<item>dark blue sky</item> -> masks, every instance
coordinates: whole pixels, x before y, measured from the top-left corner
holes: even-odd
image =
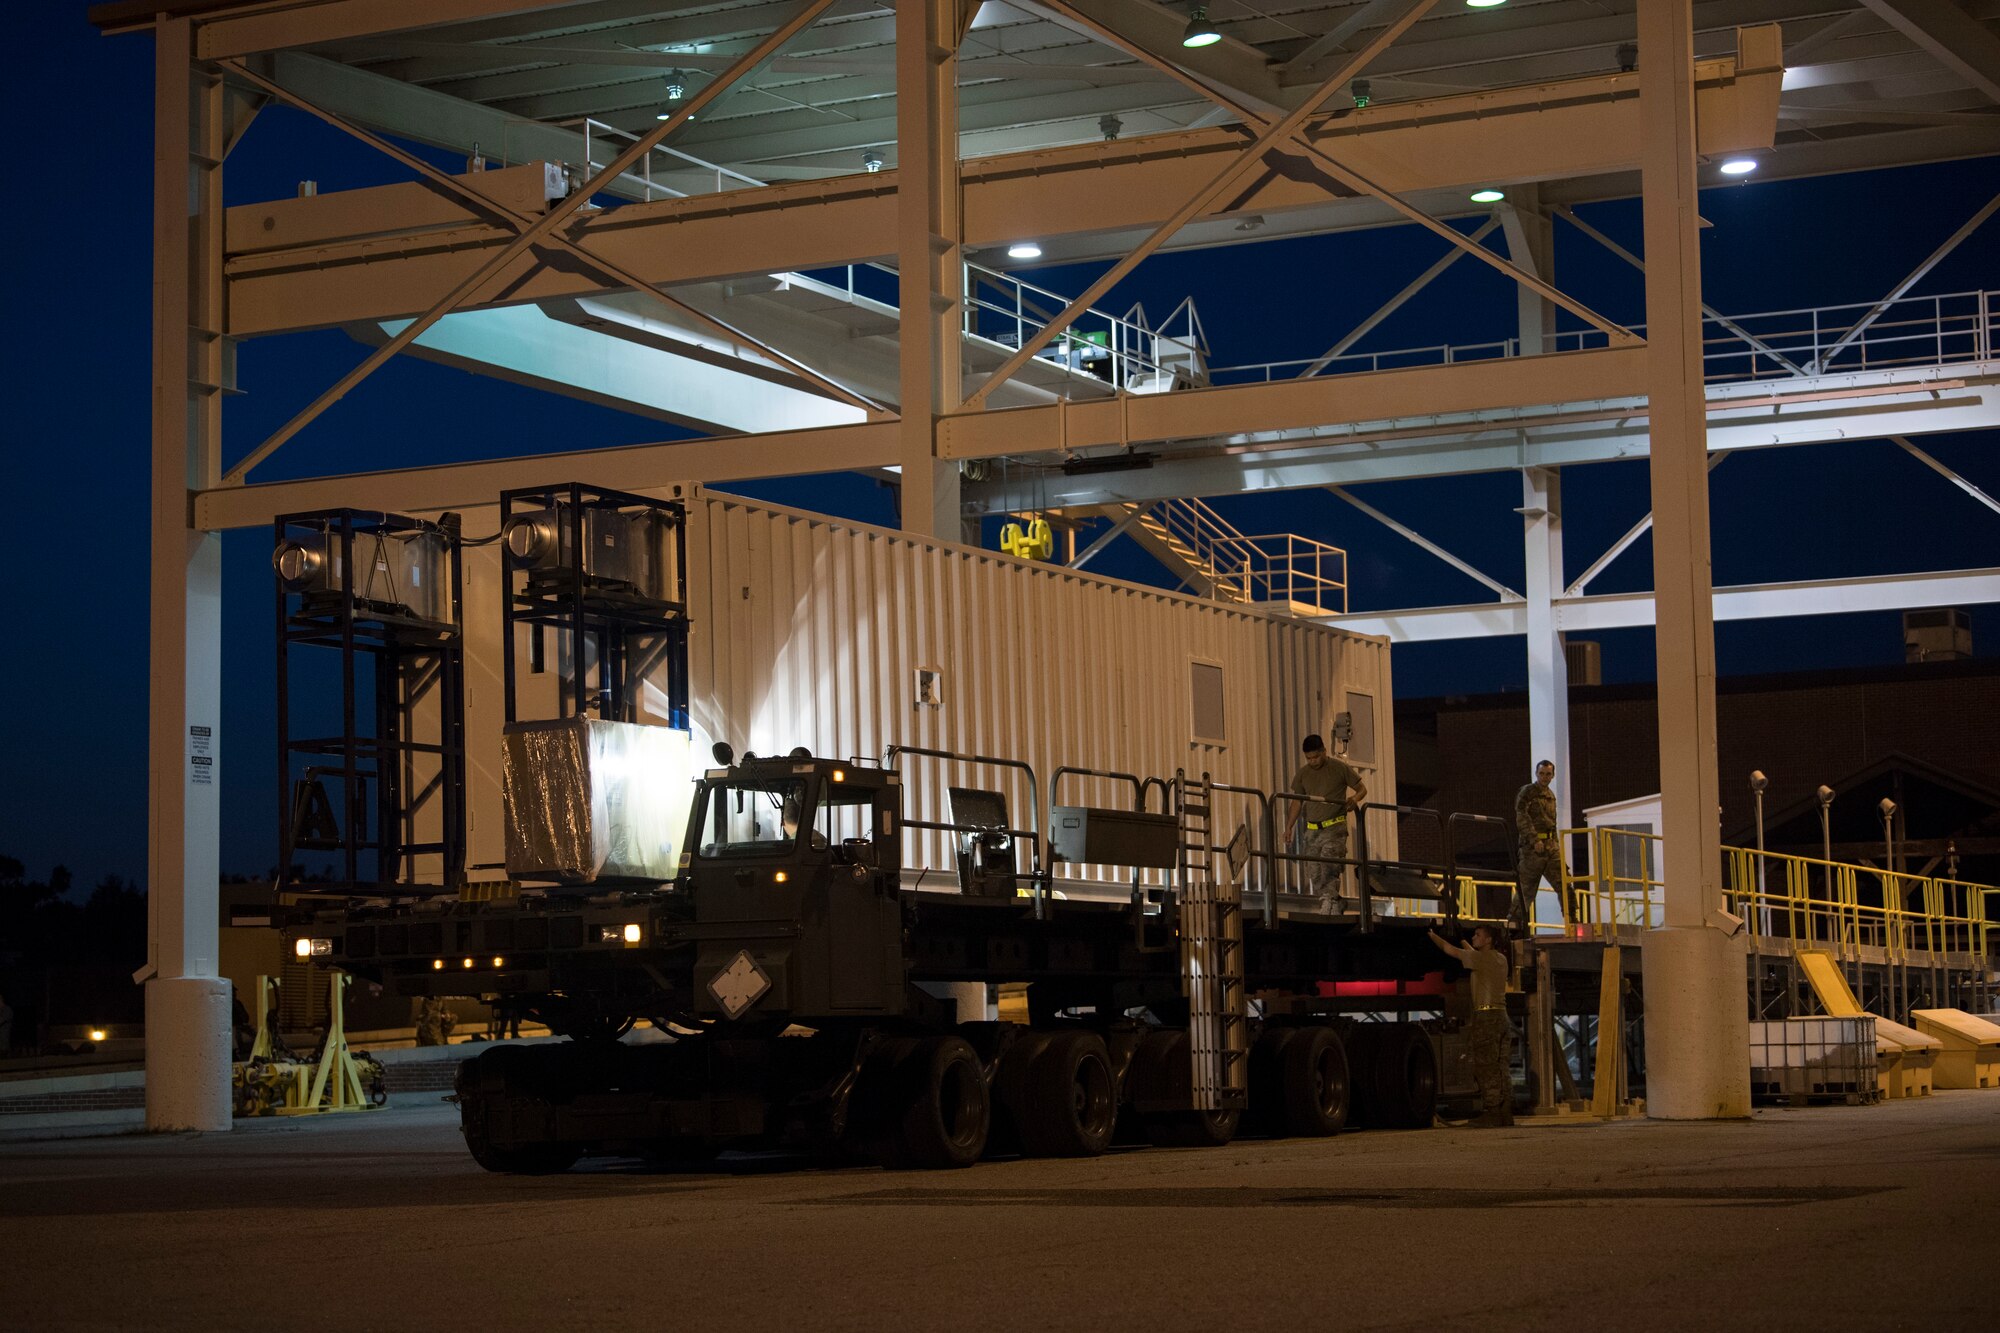
[[[0,848],[38,874],[63,861],[82,879],[144,873],[152,44],[144,38],[99,39],[79,4],[38,4],[7,24],[21,49],[37,51],[3,86],[13,124],[43,124],[59,108],[62,150],[23,159],[16,206],[32,210],[5,263],[11,336],[5,478],[15,501],[0,528],[0,564],[14,579],[0,657],[0,686],[14,703],[0,776]],[[1884,441],[1860,440],[1813,448],[1748,452],[1723,465],[1711,490],[1718,585],[2000,564],[2000,520]],[[1703,194],[1706,299],[1730,314],[1874,300],[2000,188],[2000,159],[1714,190]],[[1220,362],[1314,356],[1441,253],[1435,238],[1400,229],[1157,257],[1103,303],[1118,310],[1140,299],[1157,315],[1193,294]],[[420,363],[395,361],[288,446],[258,479],[670,439],[660,424]],[[246,531],[226,538],[222,866],[258,872],[274,861],[269,535]],[[1295,531],[1348,548],[1355,609],[1483,600],[1482,588],[1330,496],[1311,492],[1216,502],[1245,532]],[[1523,576],[1515,475],[1369,486],[1367,499],[1515,587]],[[229,161],[229,202],[288,196],[308,177],[325,192],[404,178],[399,168],[301,115],[266,111]],[[342,333],[264,339],[241,349],[242,396],[228,401],[225,449],[233,458],[253,446],[365,353]],[[1717,632],[1723,674],[1893,662],[1901,658],[1897,616],[1889,614],[1725,624]],[[1509,284],[1481,266],[1463,263],[1381,326],[1363,349],[1505,338],[1515,315]],[[1570,577],[1649,508],[1643,463],[1573,468],[1564,478]],[[1521,688],[1526,676],[1518,639],[1400,647],[1395,663],[1400,696]],[[1642,318],[1638,273],[1562,225],[1556,256],[1560,285],[1614,319]],[[740,488],[776,500],[886,523],[892,500],[872,481],[846,477]],[[1933,271],[1920,293],[2000,288],[1998,222]],[[1992,438],[1925,436],[1923,446],[1991,492],[2000,492]],[[1651,631],[1602,635],[1607,680],[1650,678]],[[1633,250],[1640,249],[1637,201],[1585,208],[1585,218]],[[1650,586],[1649,548],[1644,540],[1591,586],[1604,593]],[[1101,572],[1158,581],[1145,556],[1113,549]],[[1036,275],[1055,290],[1079,291],[1099,269],[1075,265]],[[2000,651],[2000,609],[1974,613],[1976,647]]]

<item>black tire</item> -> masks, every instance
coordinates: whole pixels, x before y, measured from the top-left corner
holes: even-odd
[[[1148,1137],[1155,1146],[1166,1147],[1201,1148],[1225,1146],[1235,1138],[1241,1114],[1237,1109],[1215,1111],[1189,1110],[1149,1118],[1147,1123]]]
[[[1036,1058],[1044,1049],[1051,1034],[1022,1030],[999,1051],[990,1086],[991,1119],[986,1156],[1023,1155],[1026,1151],[1021,1127],[1026,1111],[1028,1073]]]
[[[1251,1051],[1249,1069],[1249,1106],[1243,1117],[1242,1128],[1247,1132],[1280,1138],[1287,1133],[1284,1091],[1284,1053],[1301,1030],[1288,1027],[1266,1027],[1259,1035]]]
[[[1099,1156],[1109,1148],[1119,1108],[1118,1089],[1107,1046],[1101,1036],[1084,1030],[1054,1033],[1026,1065],[1019,1089],[1021,1099],[1015,1112],[1024,1154],[1032,1156],[1057,1157]]]
[[[1396,1023],[1382,1026],[1374,1054],[1374,1103],[1370,1121],[1381,1128],[1428,1128],[1435,1120],[1438,1095],[1438,1067],[1430,1036],[1415,1024]]]
[[[1351,1085],[1348,1060],[1338,1033],[1331,1027],[1300,1028],[1281,1053],[1281,1071],[1283,1122],[1286,1134],[1302,1137],[1324,1137],[1338,1133],[1347,1125],[1351,1103]]]
[[[473,1160],[489,1172],[517,1175],[545,1175],[562,1173],[571,1168],[582,1156],[582,1147],[564,1143],[538,1143],[505,1148],[494,1147],[470,1120],[465,1127],[465,1139]]]
[[[967,1167],[977,1160],[986,1147],[991,1121],[991,1105],[983,1069],[970,1044],[958,1036],[929,1038],[919,1042],[897,1068],[899,1129],[890,1148],[888,1166],[904,1169],[943,1169]]]

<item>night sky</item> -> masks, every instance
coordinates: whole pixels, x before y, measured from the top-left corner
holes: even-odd
[[[15,205],[25,224],[7,251],[6,293],[11,319],[6,476],[13,502],[0,529],[0,565],[12,578],[0,679],[13,706],[0,776],[0,853],[22,859],[33,877],[65,862],[84,886],[106,873],[144,876],[152,45],[145,37],[99,38],[68,2],[15,7],[7,29],[36,59],[19,62],[4,91],[11,123],[33,128],[15,159]],[[1717,585],[2000,564],[2000,519],[1883,440],[1747,452],[1723,464],[1711,485]],[[1727,314],[1875,300],[2000,189],[2000,158],[1902,170],[1705,191],[1705,299]],[[1103,303],[1120,312],[1136,299],[1158,314],[1193,295],[1220,364],[1315,356],[1440,255],[1439,241],[1405,227],[1154,258]],[[414,361],[393,361],[257,472],[257,480],[674,439],[662,424]],[[257,874],[274,862],[272,635],[268,533],[251,530],[226,538],[222,869]],[[1307,492],[1215,502],[1245,532],[1294,531],[1348,548],[1354,610],[1487,600],[1486,590],[1330,495]],[[1363,497],[1513,587],[1522,584],[1518,476],[1498,474],[1365,487]],[[326,192],[405,179],[401,169],[332,130],[285,110],[265,111],[229,160],[229,203],[290,196],[305,178]],[[340,332],[263,339],[240,349],[241,395],[226,404],[226,454],[233,462],[366,353]],[[1900,662],[1899,619],[1894,613],[1719,625],[1722,674]],[[1504,339],[1515,321],[1510,284],[1482,266],[1462,262],[1360,344],[1363,350]],[[1568,574],[1572,578],[1649,508],[1643,462],[1573,468],[1563,477]],[[1504,639],[1398,648],[1394,667],[1401,697],[1524,688],[1522,644]],[[1641,275],[1561,223],[1555,264],[1560,285],[1614,320],[1642,319]],[[893,497],[867,478],[735,487],[765,498],[876,522],[892,522]],[[2000,222],[1991,223],[1925,279],[1918,294],[1995,288]],[[1983,436],[1924,436],[1921,445],[1990,493],[2000,493],[2000,462]],[[1606,680],[1651,678],[1651,631],[1603,634]],[[1586,220],[1637,252],[1640,229],[1637,200],[1580,209]],[[1592,584],[1593,593],[1650,587],[1649,544],[1643,540]],[[1160,571],[1141,553],[1112,549],[1096,570],[1157,583]],[[1102,266],[1047,268],[1035,280],[1058,291],[1080,291]],[[2000,608],[1974,612],[1975,650],[2000,652]]]

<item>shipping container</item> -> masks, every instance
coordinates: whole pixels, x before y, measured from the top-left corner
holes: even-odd
[[[762,755],[804,747],[815,754],[878,763],[891,744],[1020,760],[1034,770],[1034,787],[1022,772],[907,757],[908,818],[949,823],[948,786],[1000,791],[1015,827],[1039,827],[1058,764],[1172,779],[1177,770],[1271,793],[1289,787],[1307,732],[1334,738],[1336,715],[1349,713],[1353,731],[1344,756],[1361,774],[1374,801],[1395,799],[1389,643],[1252,605],[1209,601],[989,551],[753,502],[696,486],[669,489],[686,503],[690,631],[690,720],[698,759],[717,741]],[[471,877],[498,878],[503,858],[500,738],[503,726],[498,547],[487,544],[465,553]],[[521,717],[556,716],[560,662],[552,651],[537,675],[521,642]],[[911,832],[905,850],[907,878],[935,883],[954,874],[948,835]],[[1108,780],[1066,778],[1056,798],[1064,804],[1131,805],[1130,789]],[[1262,820],[1251,798],[1219,798],[1214,826],[1223,841],[1241,820],[1262,846]],[[1394,819],[1370,815],[1370,851],[1394,856]],[[1093,878],[1093,867],[1063,867],[1066,878]]]

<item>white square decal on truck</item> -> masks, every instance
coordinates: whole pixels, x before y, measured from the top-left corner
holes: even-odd
[[[732,1020],[740,1016],[770,989],[771,978],[758,967],[747,950],[742,950],[711,979],[708,988],[721,1007],[725,1015]]]

